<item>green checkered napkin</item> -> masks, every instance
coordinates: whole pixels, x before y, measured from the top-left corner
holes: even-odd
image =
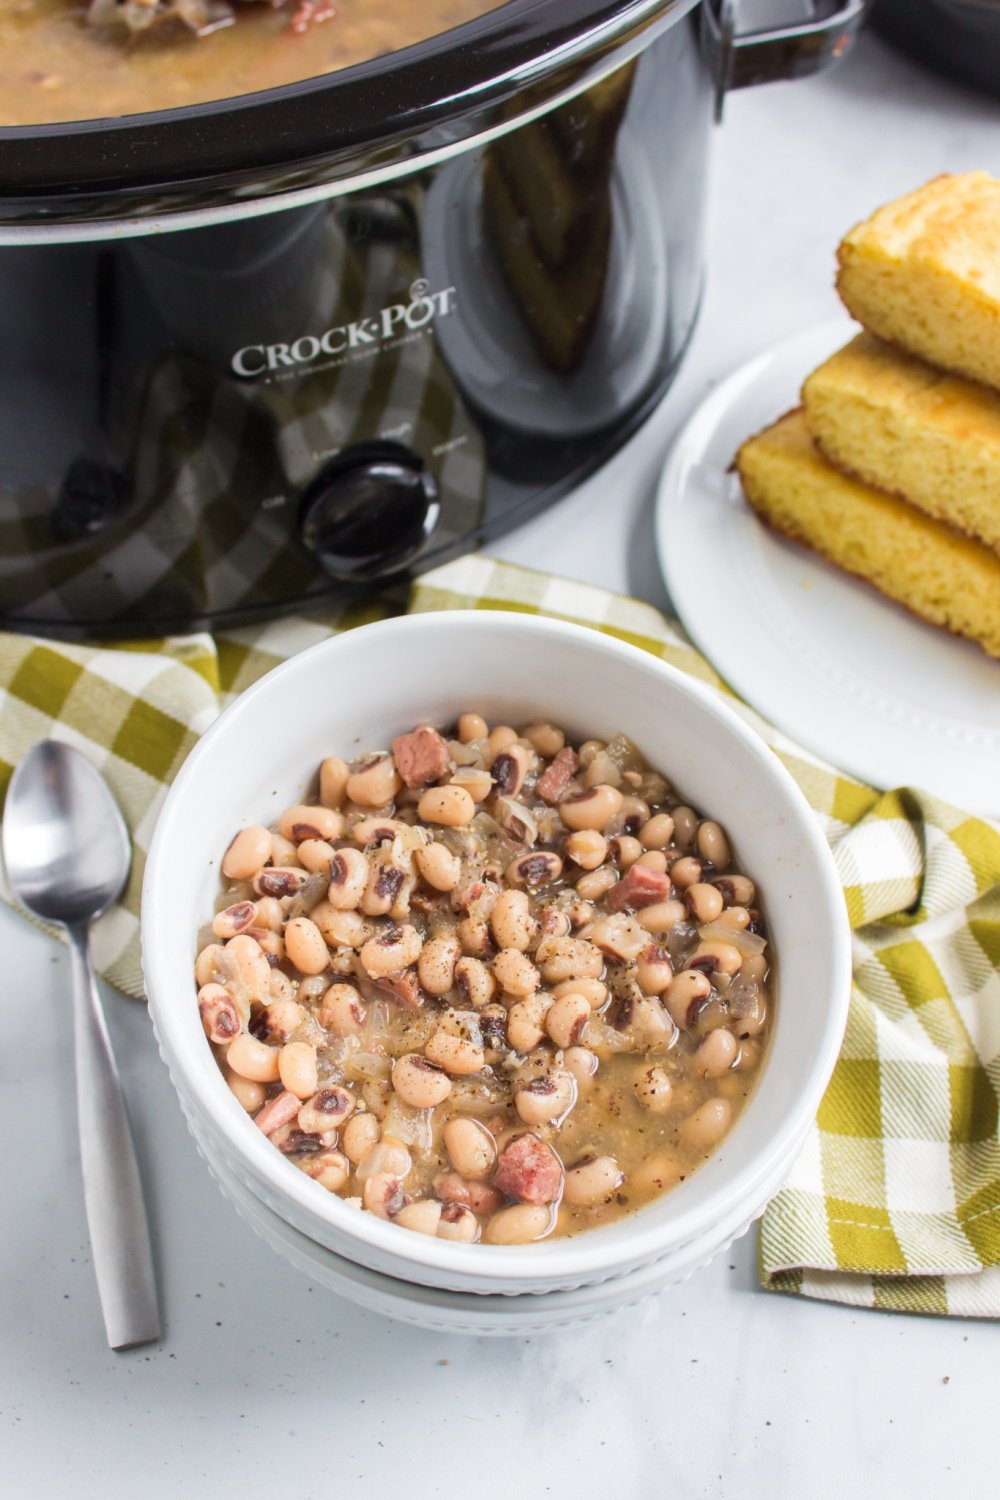
[[[764,736],[801,786],[833,847],[855,936],[855,979],[844,1049],[804,1151],[763,1219],[760,1274],[765,1288],[892,1310],[1000,1317],[1000,828],[909,788],[880,793],[833,770],[791,743],[737,701],[736,710]],[[94,930],[98,969],[127,994],[142,995],[138,939],[139,896],[146,850],[165,790],[197,738],[227,702],[279,661],[340,630],[393,613],[465,607],[514,609],[569,618],[626,639],[725,691],[719,679],[674,626],[649,606],[582,584],[557,580],[472,555],[424,576],[407,598],[387,597],[365,606],[226,632],[97,649],[0,634],[0,785],[32,743],[51,735],[77,745],[104,771],[127,817],[135,840],[135,861],[126,898]]]

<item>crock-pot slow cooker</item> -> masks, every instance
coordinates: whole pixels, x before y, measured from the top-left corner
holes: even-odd
[[[814,72],[850,47],[865,0],[814,0],[801,24],[739,36],[729,0],[512,0],[476,20],[398,53],[268,92],[124,118],[0,128],[0,618],[4,626],[58,634],[171,632],[311,603],[431,566],[504,530],[563,493],[619,446],[669,384],[695,324],[701,281],[702,217],[709,130],[727,88]]]

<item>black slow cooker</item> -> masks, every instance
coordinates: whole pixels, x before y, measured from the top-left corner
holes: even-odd
[[[620,445],[670,383],[692,331],[699,303],[708,134],[728,88],[811,73],[845,53],[862,18],[865,0],[815,0],[801,24],[740,36],[728,0],[512,0],[477,20],[412,48],[331,75],[253,95],[147,115],[0,130],[0,613],[4,626],[58,634],[172,632],[308,604],[431,566],[504,530],[563,493]]]

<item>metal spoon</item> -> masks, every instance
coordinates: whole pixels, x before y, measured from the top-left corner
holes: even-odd
[[[10,888],[29,911],[66,929],[72,960],[78,1117],[85,1201],[98,1288],[109,1345],[116,1350],[155,1340],[161,1335],[148,1224],[130,1125],[90,959],[89,934],[91,922],[105,911],[123,890],[131,862],[130,840],[122,816],[100,774],[82,754],[61,743],[46,741],[35,746],[17,766],[9,787],[3,821],[3,852]]]

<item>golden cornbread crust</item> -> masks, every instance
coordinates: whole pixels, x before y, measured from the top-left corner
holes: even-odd
[[[977,642],[989,654],[1000,659],[1000,558],[991,550],[893,496],[847,476],[830,465],[813,443],[802,410],[790,413],[741,446],[735,462],[748,501],[767,524],[793,541],[804,544],[833,564],[874,585],[880,592],[930,623]]]
[[[849,232],[838,249],[837,290],[851,314],[878,336],[941,367],[1000,389],[1000,182],[984,171],[942,176],[879,210]]]
[[[821,452],[836,466],[979,539],[1000,554],[1000,395],[979,383],[946,374],[866,333],[862,333],[808,377],[802,390],[808,428]]]

